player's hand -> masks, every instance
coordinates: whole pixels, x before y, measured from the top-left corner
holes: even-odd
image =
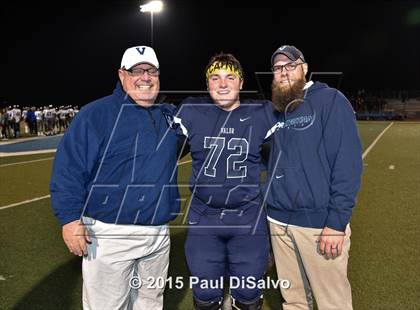
[[[69,250],[72,253],[79,256],[87,256],[88,252],[87,251],[87,243],[90,243],[91,241],[86,228],[80,221],[81,220],[77,220],[66,224],[62,227],[62,233],[63,239]]]
[[[338,231],[328,227],[325,227],[322,231],[320,236],[318,238],[317,242],[319,242],[319,249],[320,253],[328,258],[335,258],[341,254],[344,240],[345,233],[341,231]]]

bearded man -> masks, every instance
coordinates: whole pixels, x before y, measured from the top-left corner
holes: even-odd
[[[350,228],[349,223],[360,185],[362,170],[362,152],[353,109],[350,103],[340,91],[320,82],[306,81],[308,66],[301,51],[294,46],[284,45],[277,49],[271,57],[273,75],[272,88],[272,99],[276,112],[277,124],[273,130],[269,167],[270,182],[267,188],[267,211],[278,278],[289,281],[290,287],[280,289],[284,299],[283,310],[312,309],[314,296],[319,309],[338,310],[347,310],[352,309],[351,287],[347,277],[347,269],[350,245]]]

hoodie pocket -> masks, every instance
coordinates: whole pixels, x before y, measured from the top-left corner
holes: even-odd
[[[275,201],[277,201],[279,205],[288,210],[305,209],[314,209],[314,203],[313,196],[307,182],[305,175],[301,169],[297,167],[278,167],[276,173],[273,179],[273,183],[272,187]]]

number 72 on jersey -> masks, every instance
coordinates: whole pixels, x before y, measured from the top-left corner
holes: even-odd
[[[243,178],[247,176],[247,166],[240,164],[244,164],[248,157],[249,147],[248,141],[244,138],[230,138],[227,143],[227,150],[232,150],[233,152],[226,158],[226,168],[222,166],[225,163],[218,163],[222,153],[225,149],[226,143],[226,137],[210,137],[206,136],[204,139],[204,148],[210,149],[209,153],[206,159],[204,170],[204,175],[211,177],[216,177],[217,168],[221,169],[225,168],[227,178]]]

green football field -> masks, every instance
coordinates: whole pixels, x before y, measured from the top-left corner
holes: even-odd
[[[354,310],[384,309],[420,309],[420,154],[420,123],[394,122],[373,146],[369,148],[378,136],[389,126],[390,122],[359,122],[359,130],[365,151],[362,187],[351,223],[352,233],[349,269],[349,276],[352,286]],[[81,259],[70,254],[62,241],[60,228],[51,211],[48,189],[53,153],[36,155],[7,157],[0,158],[0,309],[81,309]],[[172,248],[169,274],[173,278],[181,276],[187,279],[189,275],[184,256],[185,229],[171,227]],[[164,309],[193,309],[190,289],[166,289]],[[264,292],[265,301],[264,309],[281,309],[281,299],[279,291],[271,289]],[[190,162],[180,165],[178,182],[186,184],[191,171]],[[184,199],[189,197],[189,190],[184,187],[180,189]],[[276,278],[274,266],[266,274],[272,278]],[[181,223],[181,215],[173,224]]]

